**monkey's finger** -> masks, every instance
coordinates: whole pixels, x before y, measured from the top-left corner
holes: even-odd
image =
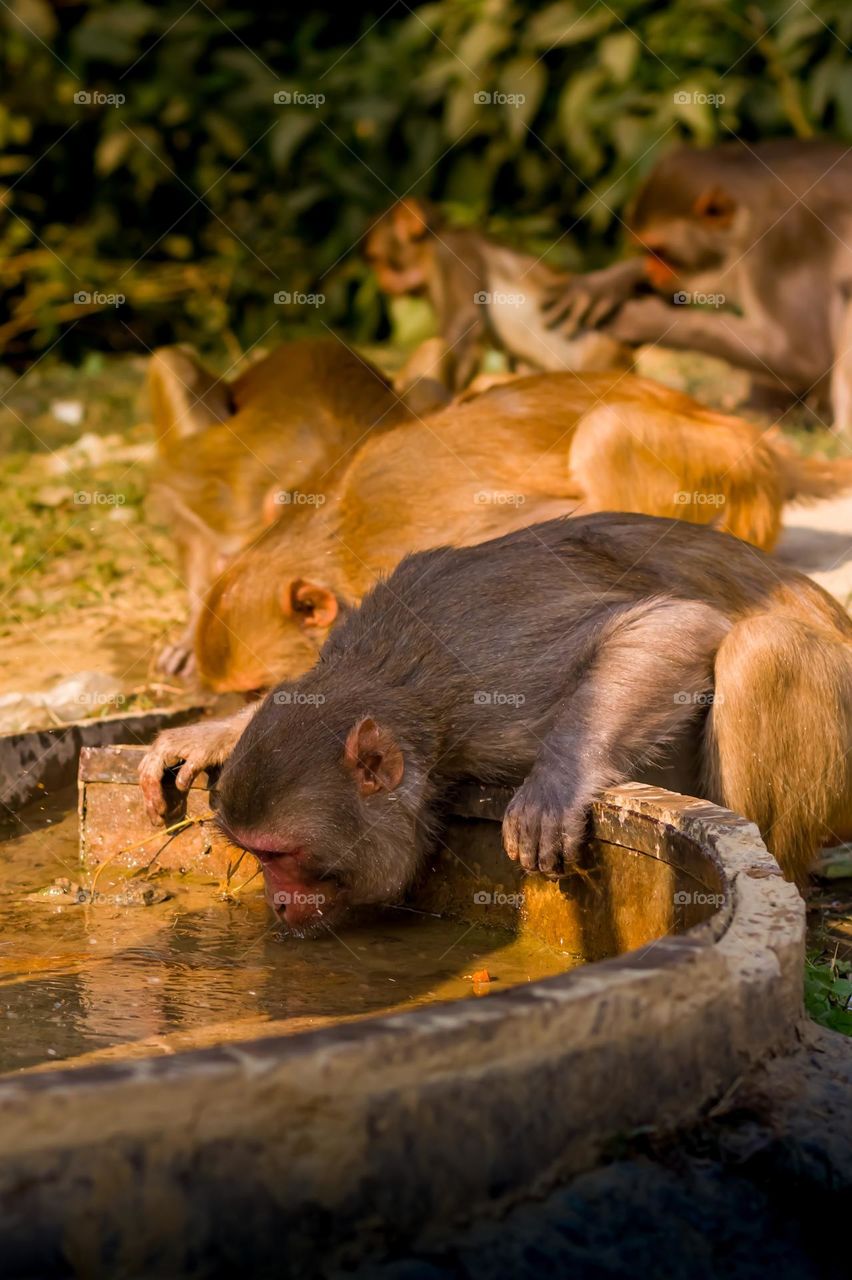
[[[563,814],[560,833],[561,861],[563,871],[569,866],[576,861],[586,832],[587,818],[587,811],[582,809],[579,812],[573,809],[570,813]]]
[[[540,815],[534,806],[525,806],[521,813],[520,822],[520,864],[525,871],[534,871],[538,869],[539,861]]]
[[[576,294],[562,327],[562,332],[569,336],[571,336],[581,329],[586,329],[593,326],[589,318],[594,301],[593,295],[584,290]]]
[[[178,790],[183,791],[187,791],[191,786],[193,782],[204,766],[196,759],[189,758],[183,763],[176,776],[175,780],[175,784]]]
[[[562,329],[567,325],[573,325],[574,321],[572,317],[577,304],[577,297],[575,291],[564,292],[550,301],[542,307],[542,314],[545,326],[549,330]]]
[[[579,332],[593,327],[590,317],[590,310],[594,301],[594,296],[587,291],[575,290],[570,299],[563,316],[559,329],[560,334],[567,338],[573,337]]]
[[[563,842],[561,816],[547,814],[542,818],[539,842],[538,859],[538,870],[546,875],[553,876],[560,874],[562,867],[562,858]]]
[[[146,813],[152,825],[156,827],[161,826],[165,820],[166,809],[165,798],[161,789],[158,794],[150,793],[145,800],[145,807]]]
[[[161,782],[163,766],[158,757],[153,757],[149,760],[146,756],[140,769],[139,782],[143,797],[144,807],[149,818],[153,825],[158,825],[163,821],[166,811],[166,801]]]
[[[184,642],[165,646],[158,655],[156,662],[156,669],[166,675],[176,676],[189,673],[194,663],[194,653]]]
[[[563,282],[554,282],[543,290],[539,309],[548,327],[553,327],[561,321],[574,296],[575,286],[570,279]]]
[[[189,651],[185,662],[182,668],[181,674],[185,677],[193,677],[197,675],[197,667],[195,649]]]
[[[612,315],[617,309],[618,303],[617,299],[604,295],[596,300],[590,307],[585,318],[585,325],[589,328],[596,328]]]
[[[541,289],[542,308],[551,307],[558,304],[567,294],[573,285],[576,277],[570,273],[561,273],[552,277]]]
[[[502,834],[504,849],[510,859],[517,862],[520,857],[519,831],[517,821],[517,811],[510,805],[504,816],[502,827]]]

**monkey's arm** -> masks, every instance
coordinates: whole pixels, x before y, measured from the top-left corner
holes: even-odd
[[[587,329],[596,327],[630,298],[638,287],[647,281],[644,256],[636,256],[601,270],[572,276],[555,284],[545,291],[542,313],[547,329],[558,330],[565,337],[573,336],[581,328]]]
[[[757,321],[722,310],[713,311],[669,304],[656,297],[628,301],[604,328],[607,333],[621,341],[635,345],[658,342],[673,348],[698,350],[727,360],[737,366],[761,373],[769,372],[781,380],[803,381],[808,385],[819,374],[808,357],[806,344],[797,348],[781,325]]]
[[[450,390],[456,394],[464,390],[480,370],[485,350],[484,335],[485,325],[481,313],[485,306],[459,305],[458,309],[442,325],[442,333],[446,346],[445,367],[448,371],[446,377]]]
[[[139,780],[147,812],[153,823],[157,824],[163,820],[167,806],[162,784],[164,771],[178,764],[182,765],[176,777],[176,787],[181,791],[188,790],[196,776],[206,768],[221,764],[228,758],[246,727],[261,705],[259,699],[231,716],[163,731],[157,737],[146,753],[140,765]]]
[[[699,713],[713,691],[713,656],[731,624],[712,608],[699,602],[648,601],[609,621],[577,660],[581,671],[577,685],[561,706],[530,773],[510,802],[503,823],[503,844],[509,856],[527,869],[558,875],[574,858],[584,834],[589,804],[604,788],[626,780],[662,746],[674,739]]]
[[[446,347],[445,364],[450,389],[455,393],[463,390],[479,370],[484,351],[488,303],[484,300],[488,287],[476,238],[464,233],[442,232],[436,239],[435,252],[436,270],[430,295],[438,320],[438,326]]]

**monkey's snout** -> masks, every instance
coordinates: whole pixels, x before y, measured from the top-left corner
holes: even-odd
[[[259,860],[263,875],[266,900],[282,922],[297,932],[311,931],[323,923],[339,896],[340,886],[333,877],[325,877],[313,870],[304,848],[294,846],[285,850],[259,847],[257,842],[247,841],[246,845]]]

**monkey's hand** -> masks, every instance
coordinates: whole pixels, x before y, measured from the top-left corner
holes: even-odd
[[[163,785],[163,773],[180,764],[175,780],[178,791],[187,792],[197,775],[206,769],[223,763],[231,753],[249,721],[259,707],[259,701],[230,717],[181,727],[161,732],[144,756],[139,769],[139,780],[147,813],[155,826],[163,821],[168,807]]]
[[[721,611],[704,602],[662,598],[639,601],[591,625],[585,640],[575,651],[572,668],[566,673],[570,693],[555,706],[553,725],[543,739],[533,768],[508,805],[503,823],[504,848],[523,868],[558,876],[575,860],[584,836],[590,804],[604,789],[636,775],[661,747],[700,733],[700,710],[712,692],[715,656],[732,623]]]
[[[539,871],[548,876],[562,875],[575,859],[586,830],[587,806],[572,798],[567,789],[552,777],[531,774],[510,801],[504,817],[502,829],[504,848],[511,859],[518,862],[527,871]]]
[[[564,337],[572,337],[581,329],[588,330],[600,326],[635,293],[637,287],[644,279],[644,266],[642,258],[634,258],[598,271],[565,277],[557,280],[543,291],[542,315],[547,329],[559,331]]]
[[[182,640],[172,644],[165,645],[156,658],[156,670],[165,675],[186,677],[195,676],[196,670],[192,639]]]
[[[685,309],[668,304],[658,297],[650,296],[642,299],[634,299],[625,303],[604,327],[606,332],[621,342],[633,345],[655,342],[665,343],[667,333],[674,328],[682,318]]]

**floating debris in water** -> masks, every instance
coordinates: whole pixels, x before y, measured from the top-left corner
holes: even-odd
[[[50,885],[36,892],[26,895],[28,901],[47,901],[58,902],[62,905],[82,905],[95,903],[103,905],[123,907],[148,906],[157,905],[170,899],[173,895],[160,887],[153,885],[131,884],[116,892],[105,892],[89,889],[65,877],[59,877]]]

